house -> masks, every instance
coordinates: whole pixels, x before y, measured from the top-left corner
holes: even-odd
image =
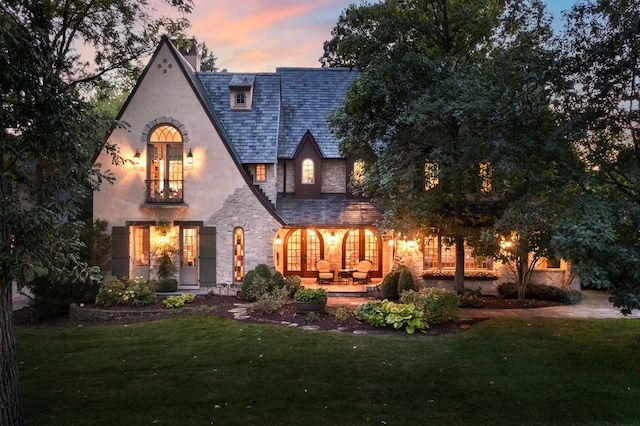
[[[111,275],[153,278],[157,247],[168,242],[175,250],[176,277],[181,289],[239,285],[245,273],[260,264],[269,265],[286,275],[295,274],[311,280],[316,276],[315,261],[327,259],[339,279],[339,270],[353,270],[360,259],[372,261],[371,281],[377,282],[398,262],[408,264],[418,279],[426,264],[442,269],[451,266],[444,247],[430,243],[399,240],[395,234],[384,234],[375,227],[384,213],[370,202],[353,196],[348,190],[350,175],[360,166],[358,162],[340,155],[337,141],[329,131],[325,118],[340,104],[357,73],[344,68],[279,68],[272,73],[197,72],[196,42],[184,55],[164,36],[118,116],[129,127],[112,129],[107,139],[120,147],[122,156],[131,161],[124,165],[111,165],[111,157],[103,152],[95,160],[113,173],[116,183],[103,185],[94,195],[94,218],[108,221],[113,243]],[[495,270],[495,265],[469,258],[474,267]]]

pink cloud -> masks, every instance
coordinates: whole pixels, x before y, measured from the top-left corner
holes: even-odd
[[[188,17],[192,24],[190,31],[200,42],[206,42],[208,48],[218,58],[217,65],[234,72],[249,72],[272,71],[279,66],[296,66],[319,67],[318,59],[322,54],[323,42],[331,37],[331,31],[341,13],[351,2],[335,0],[330,1],[288,0],[274,2],[270,0],[251,1],[247,0],[196,0],[194,12]]]

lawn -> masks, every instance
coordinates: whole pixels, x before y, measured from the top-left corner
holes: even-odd
[[[18,326],[17,337],[22,399],[27,425],[309,425],[544,424],[640,424],[640,321],[628,319],[592,320],[557,319],[491,320],[476,325],[461,334],[434,337],[398,335],[355,335],[240,322],[225,319],[188,317],[124,326],[76,327]]]

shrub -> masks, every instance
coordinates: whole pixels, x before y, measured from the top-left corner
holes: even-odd
[[[344,325],[348,320],[354,316],[354,310],[350,306],[344,305],[339,306],[332,312],[339,324]]]
[[[359,306],[356,310],[356,319],[363,320],[372,325],[381,327],[382,326],[392,325],[395,329],[404,328],[408,334],[412,334],[417,330],[422,331],[430,326],[425,318],[424,313],[412,304],[397,304],[387,300],[381,301],[372,301]]]
[[[297,275],[289,275],[284,278],[284,286],[288,291],[288,295],[289,297],[293,297],[297,291],[301,288],[301,278]]]
[[[173,292],[177,291],[178,283],[177,279],[171,278],[169,279],[164,279],[160,280],[157,284],[157,291],[160,292]]]
[[[412,274],[408,268],[404,267],[399,269],[400,273],[398,278],[397,291],[400,296],[404,291],[416,290],[416,286],[415,281]]]
[[[156,292],[152,283],[140,277],[133,279],[125,277],[122,281],[114,277],[105,282],[101,285],[96,298],[96,304],[106,307],[112,306],[120,304],[135,306],[144,306],[153,303],[157,298]]]
[[[253,310],[265,316],[269,315],[276,311],[286,304],[288,297],[288,289],[284,288],[275,288],[270,292],[262,294],[258,299],[252,306]]]
[[[525,299],[542,300],[558,302],[569,304],[577,304],[583,299],[583,295],[580,292],[572,290],[565,290],[558,287],[539,284],[528,284],[525,294]],[[518,296],[516,283],[504,283],[498,286],[498,291],[501,296],[506,299],[516,299]]]
[[[262,295],[271,291],[275,288],[282,288],[287,285],[287,281],[280,272],[272,273],[268,266],[264,264],[260,264],[254,269],[246,273],[243,279],[241,290],[241,296],[243,300],[250,302],[256,302]]]
[[[294,298],[295,301],[306,302],[326,302],[328,297],[326,289],[322,288],[313,289],[309,289],[302,287],[295,293]]]
[[[412,304],[424,312],[426,321],[430,324],[441,324],[450,321],[459,321],[459,315],[460,297],[455,293],[439,288],[423,288],[418,292],[411,290],[412,291],[403,292],[400,301],[405,304]]]
[[[385,320],[386,314],[383,310],[383,303],[387,303],[387,300],[383,301],[370,301],[358,306],[355,311],[356,318],[361,321],[364,321],[372,325],[380,327],[386,326],[386,322]]]
[[[312,311],[308,313],[306,318],[308,323],[313,323],[319,321],[320,318],[318,313]]]
[[[257,265],[255,269],[254,269],[258,275],[268,280],[272,278],[273,275],[270,268],[265,264],[261,264]]]
[[[380,286],[381,294],[384,299],[395,300],[399,299],[398,287],[398,283],[400,275],[400,271],[396,270],[391,272],[384,277],[382,281]]]
[[[479,298],[480,292],[468,289],[466,289],[460,297],[460,308],[480,308],[485,307],[483,303]]]
[[[183,295],[172,296],[167,298],[163,300],[163,304],[164,304],[166,308],[171,309],[183,307],[187,303],[191,303],[195,301],[196,295],[194,294],[181,294]]]

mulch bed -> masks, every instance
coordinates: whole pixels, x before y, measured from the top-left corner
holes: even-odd
[[[131,324],[187,316],[214,317],[234,319],[234,314],[228,311],[245,302],[235,297],[210,294],[206,296],[198,296],[193,303],[187,304],[184,308],[174,309],[165,308],[160,297],[154,304],[142,307],[117,306],[106,309],[94,304],[86,304],[81,308],[82,314],[79,318],[74,315],[74,319],[60,317],[41,322],[37,321],[32,309],[28,307],[14,312],[14,324],[19,325],[50,325],[61,326],[82,324],[96,326],[102,325]],[[307,315],[297,313],[294,303],[290,302],[276,312],[268,316],[249,310],[249,318],[239,319],[247,322],[289,326],[307,327],[320,330],[334,330],[350,333],[387,333],[406,335],[403,330],[395,330],[390,327],[376,327],[358,320],[353,316],[341,323],[333,314],[335,307],[329,306],[326,313],[318,315],[318,320],[310,321]],[[507,300],[496,297],[483,296],[479,298],[485,307],[491,309],[517,309],[559,305],[559,303],[533,300]],[[433,326],[424,333],[416,333],[415,335],[435,336],[461,332],[484,319],[480,318]]]

